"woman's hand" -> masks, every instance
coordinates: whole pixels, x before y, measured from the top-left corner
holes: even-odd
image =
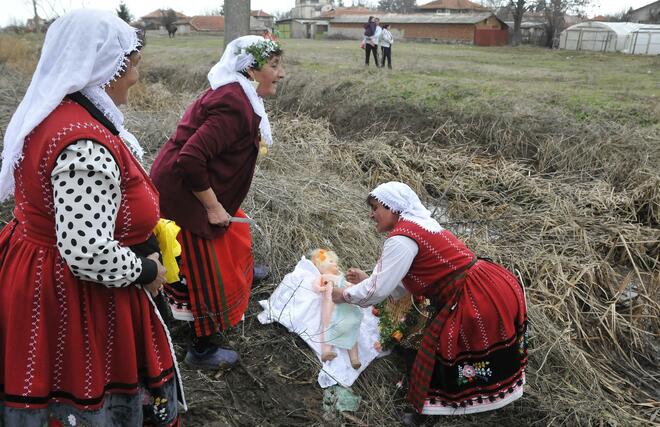
[[[224,227],[228,227],[230,222],[230,217],[224,208],[220,203],[218,203],[211,207],[207,208],[207,214],[208,220],[210,224],[219,226]]]
[[[211,188],[207,189],[199,192],[192,192],[195,196],[202,204],[206,210],[208,221],[210,224],[222,227],[229,227],[230,217],[223,206],[218,200],[215,194]]]
[[[157,263],[157,270],[158,272],[156,278],[150,283],[143,286],[147,289],[153,297],[157,296],[159,292],[162,288],[166,281],[166,270],[164,266],[160,263],[159,258],[159,254],[155,252],[147,257]]]
[[[353,284],[356,284],[361,282],[369,277],[365,272],[359,269],[355,268],[349,268],[347,271],[345,276],[347,281]]]
[[[346,301],[343,296],[343,289],[341,288],[336,288],[336,287],[332,289],[332,300],[335,304],[346,303]]]

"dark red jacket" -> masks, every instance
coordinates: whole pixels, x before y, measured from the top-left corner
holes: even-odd
[[[174,133],[161,149],[151,169],[150,175],[160,194],[161,215],[176,222],[180,226],[204,238],[213,239],[223,233],[225,229],[210,224],[204,207],[193,193],[212,188],[218,199],[230,215],[234,215],[246,196],[251,184],[259,149],[259,116],[255,114],[247,97],[238,83],[232,83],[215,90],[209,89],[187,108]]]

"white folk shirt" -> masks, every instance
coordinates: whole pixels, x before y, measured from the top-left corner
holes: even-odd
[[[349,303],[365,307],[379,303],[389,296],[399,299],[407,295],[408,293],[401,281],[408,272],[412,263],[418,252],[418,247],[416,241],[404,236],[396,236],[386,239],[381,256],[370,277],[355,285],[346,288],[343,292],[344,299]]]
[[[377,25],[375,29],[374,34],[372,37],[372,41],[373,40],[375,44],[378,44],[380,40],[382,29],[381,27]]]

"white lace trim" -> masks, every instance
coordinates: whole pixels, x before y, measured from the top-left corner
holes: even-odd
[[[212,67],[208,74],[208,79],[212,89],[215,90],[229,83],[238,82],[249,100],[254,112],[261,118],[259,126],[261,136],[267,146],[273,145],[272,132],[268,116],[264,106],[263,99],[259,96],[249,80],[240,73],[249,67],[254,61],[254,57],[249,53],[244,50],[251,45],[264,41],[263,37],[253,35],[240,37],[232,41],[226,48],[219,62]]]
[[[370,192],[370,196],[394,212],[399,214],[401,218],[414,223],[426,230],[434,234],[442,232],[444,229],[436,220],[432,218],[429,210],[424,207],[416,193],[407,185],[400,182],[392,181],[378,186]]]

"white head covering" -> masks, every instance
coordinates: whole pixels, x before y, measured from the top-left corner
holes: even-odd
[[[407,185],[400,182],[393,181],[381,184],[369,193],[369,194],[392,211],[399,213],[401,218],[408,220],[433,233],[441,232],[443,228],[436,220],[431,217],[431,212],[423,206],[417,194]]]
[[[271,146],[273,142],[271,129],[268,117],[264,107],[263,99],[257,94],[256,90],[245,76],[239,72],[246,71],[255,64],[255,59],[253,55],[245,50],[246,48],[257,43],[266,41],[266,39],[260,36],[249,35],[237,38],[228,44],[219,62],[212,67],[208,74],[208,79],[213,90],[230,83],[238,82],[247,96],[255,113],[261,118],[260,125],[260,130],[261,136],[267,145]]]
[[[14,193],[14,170],[21,159],[25,139],[61,102],[66,95],[80,91],[96,105],[117,129],[124,140],[139,157],[143,152],[134,136],[124,129],[122,114],[103,88],[120,76],[127,64],[127,55],[136,50],[140,45],[135,29],[110,12],[81,9],[67,14],[57,19],[48,29],[39,62],[27,91],[8,125],[5,133],[0,176],[0,202]]]

